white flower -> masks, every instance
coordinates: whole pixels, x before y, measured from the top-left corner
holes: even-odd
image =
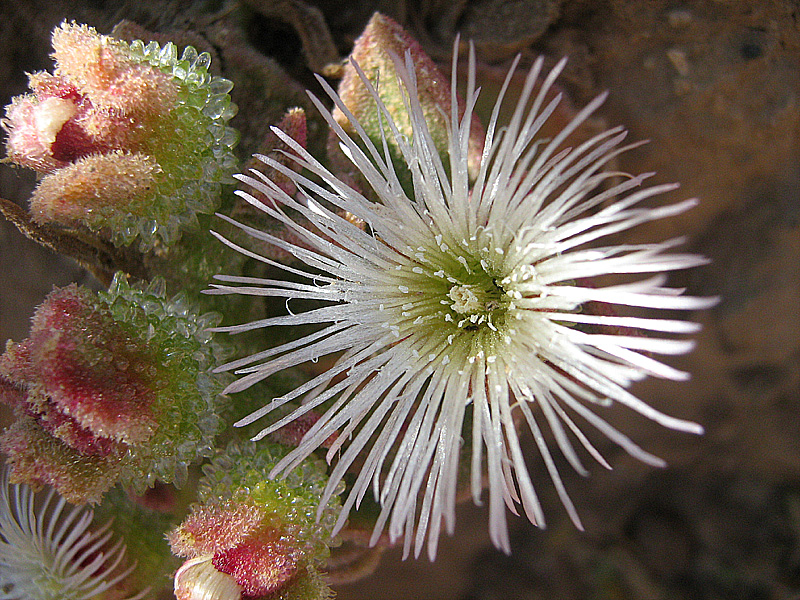
[[[641,187],[648,175],[630,176],[602,170],[609,161],[632,146],[621,146],[626,132],[613,128],[572,149],[562,149],[564,140],[603,102],[605,94],[592,101],[553,140],[536,142],[537,133],[560,100],[544,101],[564,61],[546,76],[537,94],[532,93],[543,62],[535,62],[508,126],[498,127],[498,113],[514,68],[508,75],[492,114],[477,178],[470,183],[466,155],[476,95],[472,51],[465,111],[460,118],[453,92],[447,165],[437,154],[420,103],[411,55],[397,65],[413,132],[409,139],[400,132],[364,74],[359,72],[413,176],[413,198],[405,193],[397,177],[385,143],[375,146],[334,91],[319,81],[361,138],[352,141],[318,99],[311,98],[339,138],[341,147],[381,200],[373,204],[341,181],[287,135],[275,131],[296,153],[295,161],[325,184],[321,185],[265,157],[258,158],[292,179],[301,192],[293,199],[262,174],[240,178],[271,200],[267,205],[240,191],[243,198],[283,224],[303,247],[227,219],[252,236],[293,254],[306,269],[276,264],[220,237],[229,246],[287,272],[287,281],[223,276],[210,292],[319,300],[327,304],[298,314],[280,316],[217,330],[237,333],[263,327],[325,324],[319,331],[219,367],[244,375],[226,390],[236,392],[287,368],[341,352],[333,367],[236,424],[247,425],[290,401],[303,398],[301,406],[262,431],[256,440],[327,402],[323,415],[294,450],[275,467],[272,477],[293,469],[338,431],[327,460],[337,459],[320,506],[324,506],[349,468],[361,465],[336,527],[341,528],[370,486],[382,508],[372,539],[374,544],[387,524],[391,541],[405,536],[405,550],[419,554],[427,536],[428,555],[434,558],[441,527],[453,532],[460,464],[470,464],[472,497],[478,504],[487,472],[491,539],[498,548],[509,551],[505,504],[513,511],[520,503],[531,522],[541,526],[545,520],[519,444],[518,426],[528,426],[565,507],[577,525],[581,524],[564,488],[542,433],[550,428],[560,450],[577,471],[586,473],[572,444],[575,439],[600,463],[608,466],[574,421],[576,416],[601,431],[638,459],[657,466],[663,464],[597,415],[616,401],[671,429],[700,433],[701,426],[662,414],[627,392],[628,385],[649,375],[680,381],[689,376],[650,357],[689,352],[693,344],[674,335],[697,332],[697,325],[673,319],[616,316],[604,305],[690,311],[711,306],[715,300],[681,296],[682,290],[665,287],[665,273],[706,263],[701,257],[670,252],[680,239],[652,244],[596,245],[602,240],[644,223],[681,213],[695,204],[694,200],[652,208],[644,202],[677,186]],[[622,273],[623,282],[587,284],[586,279]],[[280,207],[294,210],[313,225],[303,225]],[[363,229],[353,224],[347,213],[365,222]]]
[[[52,489],[41,503],[27,485],[9,485],[7,468],[0,477],[0,600],[99,600],[106,597],[120,598],[116,586],[134,570],[135,563],[123,569],[125,547],[121,540],[113,543],[109,524],[93,531],[90,527],[94,512],[73,507],[65,510],[66,501],[61,497],[53,504],[56,494]],[[143,597],[145,591],[127,600],[136,600]]]

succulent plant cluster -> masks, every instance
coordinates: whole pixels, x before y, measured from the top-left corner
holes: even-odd
[[[54,70],[30,75],[31,92],[12,100],[3,123],[8,161],[33,169],[41,176],[30,200],[31,220],[99,248],[107,243],[125,250],[128,260],[101,291],[72,285],[53,290],[35,312],[29,338],[8,344],[0,358],[0,400],[12,410],[15,420],[0,437],[8,468],[2,479],[2,495],[23,494],[0,507],[0,520],[13,529],[24,519],[48,519],[49,513],[38,513],[32,490],[45,487],[62,498],[43,542],[57,556],[82,556],[79,551],[94,552],[111,539],[111,525],[91,527],[92,512],[62,512],[62,503],[95,504],[97,514],[111,521],[120,541],[97,560],[37,568],[51,571],[51,583],[22,586],[16,560],[0,561],[0,582],[9,582],[2,591],[31,598],[61,597],[118,599],[149,586],[155,594],[176,574],[178,564],[163,536],[185,516],[187,521],[170,536],[177,555],[195,557],[198,551],[181,532],[192,531],[196,541],[213,537],[215,523],[248,509],[255,518],[250,533],[225,532],[247,540],[245,547],[228,537],[216,540],[220,569],[238,575],[231,588],[234,598],[326,598],[330,592],[320,573],[332,542],[330,516],[318,523],[315,513],[326,470],[315,463],[289,480],[270,482],[264,469],[290,449],[276,444],[260,450],[232,441],[227,421],[235,411],[222,391],[232,378],[213,369],[252,342],[230,339],[212,333],[223,317],[214,308],[232,309],[248,315],[264,309],[254,302],[230,302],[198,293],[221,268],[246,268],[241,256],[223,251],[212,236],[197,225],[224,203],[230,211],[238,132],[227,124],[238,110],[229,97],[233,82],[210,73],[210,54],[154,41],[124,41],[66,21],[53,31]],[[301,140],[305,130],[304,111],[294,108],[287,117]],[[204,481],[198,485],[197,466],[211,459]],[[135,555],[118,568],[126,544]],[[7,545],[15,541],[7,527],[0,534]],[[222,464],[238,466],[222,480]],[[140,531],[141,521],[151,524],[147,532]],[[136,277],[123,270],[133,263]]]
[[[684,321],[617,314],[619,307],[694,310],[713,305],[714,299],[688,298],[665,286],[664,272],[702,265],[704,258],[671,252],[676,243],[592,247],[594,242],[691,207],[691,202],[646,209],[643,202],[673,186],[641,187],[647,175],[622,179],[606,166],[627,147],[620,127],[588,136],[573,148],[565,143],[602,103],[602,96],[577,113],[553,139],[539,140],[542,127],[559,105],[551,91],[564,62],[547,75],[536,60],[506,124],[499,118],[517,63],[513,64],[485,127],[478,116],[475,54],[470,50],[465,98],[456,93],[458,42],[449,81],[413,38],[392,20],[375,13],[354,48],[337,92],[320,76],[326,100],[310,97],[322,118],[310,128],[304,108],[280,105],[281,119],[243,175],[238,175],[232,82],[210,73],[210,54],[147,40],[125,41],[67,22],[53,31],[54,70],[30,75],[30,91],[6,107],[7,160],[40,174],[27,217],[40,236],[62,236],[91,251],[74,255],[100,277],[102,291],[71,285],[53,291],[35,312],[29,338],[8,344],[0,359],[0,398],[15,418],[0,438],[8,469],[0,481],[0,597],[109,599],[159,597],[170,582],[178,600],[323,600],[332,596],[324,571],[334,565],[338,582],[362,575],[374,564],[369,546],[394,544],[435,557],[439,533],[455,528],[455,504],[468,488],[477,504],[488,487],[491,538],[499,549],[510,549],[505,509],[520,506],[532,523],[543,524],[543,513],[519,443],[521,429],[531,430],[549,475],[569,515],[581,526],[541,431],[549,427],[563,456],[582,474],[579,450],[608,465],[573,419],[588,423],[645,463],[662,464],[598,416],[599,409],[616,402],[673,429],[699,433],[699,425],[656,412],[626,389],[645,375],[681,380],[687,375],[657,361],[652,355],[686,353],[696,326]],[[90,504],[113,524],[96,526],[88,509],[63,510],[64,503]],[[326,150],[307,143],[319,123],[328,127]],[[620,285],[583,285],[591,277],[628,276]],[[24,575],[10,547],[30,549]],[[273,420],[256,434],[245,427],[269,415]],[[42,505],[32,495],[43,486],[51,490]],[[29,572],[45,583],[27,586]]]

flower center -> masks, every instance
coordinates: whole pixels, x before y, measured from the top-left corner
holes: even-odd
[[[491,313],[500,306],[501,291],[494,285],[492,290],[487,290],[478,285],[455,285],[450,290],[448,296],[453,302],[451,306],[454,311],[460,314],[467,315]]]

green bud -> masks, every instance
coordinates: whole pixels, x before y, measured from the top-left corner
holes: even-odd
[[[438,68],[418,43],[396,21],[376,12],[370,20],[361,36],[356,40],[351,57],[374,87],[399,131],[410,140],[412,136],[412,124],[404,98],[405,88],[398,80],[398,66],[404,69],[406,53],[410,53],[419,91],[418,102],[422,109],[433,143],[445,166],[449,168],[447,123],[451,116],[451,89],[449,80]],[[376,101],[352,63],[347,63],[338,93],[347,108],[364,128],[370,139],[377,148],[383,148],[381,127],[386,138],[395,170],[408,194],[411,190],[410,174]],[[473,115],[468,150],[470,176],[476,176],[485,135],[477,116]],[[343,112],[336,107],[332,115],[351,137],[357,138],[354,128]],[[464,102],[458,99],[460,117],[464,111]],[[330,151],[336,153],[336,148],[331,144]]]

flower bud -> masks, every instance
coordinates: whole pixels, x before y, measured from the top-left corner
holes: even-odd
[[[214,315],[195,316],[181,297],[166,301],[158,281],[147,290],[131,289],[118,274],[109,293],[97,295],[74,285],[55,290],[35,312],[30,337],[17,344],[10,343],[0,359],[1,398],[14,407],[19,419],[0,439],[0,446],[8,454],[15,478],[32,484],[51,484],[71,502],[96,501],[120,478],[141,492],[156,480],[183,482],[188,463],[210,452],[212,440],[220,425],[215,398],[224,383],[206,372],[223,351],[204,330],[217,319]]]
[[[288,110],[276,127],[288,135],[303,148],[307,149],[307,125],[305,112],[302,108],[296,107]],[[263,147],[269,148],[269,156],[285,167],[295,170],[299,169],[296,164],[287,154],[293,154],[291,148],[276,136],[271,130]],[[286,194],[293,195],[296,191],[296,187],[290,178],[273,168],[264,169],[263,164],[253,158],[247,166],[249,168],[259,168],[263,169],[263,173],[276,183]],[[266,200],[266,197],[258,199]]]
[[[418,43],[395,21],[377,12],[372,17],[360,37],[356,40],[351,57],[374,87],[399,131],[410,141],[413,137],[411,121],[404,98],[405,90],[398,78],[398,69],[404,69],[406,53],[410,53],[416,77],[419,94],[418,100],[431,136],[433,145],[445,164],[449,164],[448,122],[451,117],[451,88],[449,82]],[[387,142],[395,168],[402,183],[406,184],[409,176],[405,162],[387,125],[387,121],[352,63],[347,63],[338,92],[341,99],[378,149],[383,147],[381,128]],[[468,155],[469,174],[476,177],[485,134],[477,117],[473,114],[470,131]],[[333,110],[334,118],[350,136],[357,139],[357,133],[345,114],[338,107]],[[464,103],[459,99],[459,117],[464,114]],[[334,154],[337,148],[329,146]]]
[[[11,161],[46,174],[33,196],[32,209],[37,223],[52,223],[75,229],[87,228],[119,245],[128,245],[138,238],[143,251],[157,244],[170,245],[178,239],[181,229],[194,224],[198,213],[210,213],[217,207],[221,181],[229,181],[237,162],[231,151],[239,136],[226,123],[237,112],[229,97],[231,82],[208,74],[210,57],[188,46],[179,59],[175,45],[125,41],[99,34],[91,27],[64,22],[53,31],[55,74],[35,73],[29,77],[32,93],[15,98],[6,109],[7,153]]]
[[[210,598],[212,593],[220,594],[214,598],[267,598],[279,593],[282,598],[327,598],[329,590],[317,573],[320,564],[328,555],[335,508],[338,503],[335,499],[321,510],[317,519],[317,506],[326,482],[324,466],[309,461],[301,473],[281,481],[270,481],[269,473],[288,450],[277,445],[248,443],[241,446],[232,444],[204,469],[205,475],[198,492],[202,503],[194,506],[185,521],[168,536],[173,553],[189,559],[175,576],[175,593],[178,598],[197,599]]]

